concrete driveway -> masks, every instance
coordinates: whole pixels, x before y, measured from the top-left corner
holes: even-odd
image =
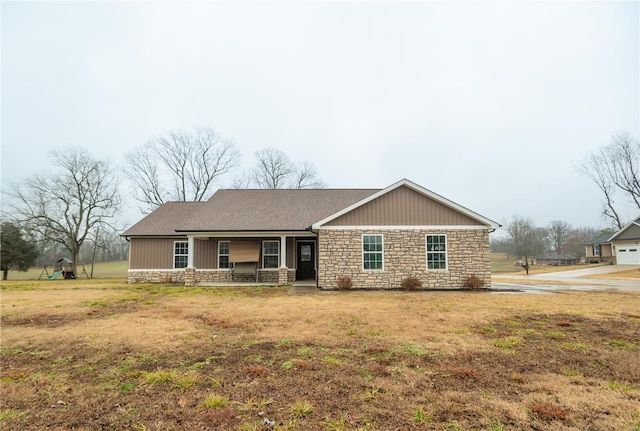
[[[564,290],[579,290],[596,291],[603,290],[640,291],[640,278],[635,280],[598,278],[587,278],[591,276],[640,269],[640,266],[626,265],[622,266],[610,265],[601,266],[582,269],[533,275],[507,275],[501,276],[497,275],[493,277],[492,285],[493,289],[515,290],[532,293],[541,293]],[[517,283],[518,280],[526,280],[526,283]],[[501,283],[500,278],[509,280]]]

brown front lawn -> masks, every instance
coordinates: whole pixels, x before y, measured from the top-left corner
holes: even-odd
[[[639,430],[640,424],[640,294],[632,292],[574,292],[543,295],[433,292],[354,292],[291,296],[282,288],[190,288],[161,285],[131,285],[115,282],[77,280],[56,282],[3,282],[2,287],[2,324],[0,428],[9,430],[74,429],[204,430],[209,429],[244,430],[584,430]]]

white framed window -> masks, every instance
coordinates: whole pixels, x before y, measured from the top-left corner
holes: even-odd
[[[226,269],[230,268],[229,259],[230,241],[218,241],[218,269]]]
[[[174,241],[174,269],[180,269],[188,267],[188,241]]]
[[[426,248],[427,270],[448,270],[447,247],[447,237],[443,233],[438,235],[426,235]]]
[[[593,256],[596,257],[600,256],[600,245],[593,245]]]
[[[279,264],[279,249],[280,241],[274,240],[263,241],[262,260],[263,268],[278,268]]]
[[[384,256],[383,235],[379,234],[373,235],[362,235],[362,265],[363,270],[377,270],[382,271],[384,268]]]

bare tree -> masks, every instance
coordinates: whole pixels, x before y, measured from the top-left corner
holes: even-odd
[[[622,194],[627,202],[640,209],[640,141],[633,138],[628,132],[622,132],[612,138],[609,144],[592,153],[579,164],[578,170],[593,181],[603,194],[605,200],[604,204],[603,215],[619,228],[624,227],[624,222],[621,218],[615,202],[616,193]]]
[[[570,224],[566,222],[558,220],[553,220],[547,228],[548,237],[551,242],[551,246],[554,252],[559,255],[563,255],[565,246],[572,232],[572,229]]]
[[[251,173],[251,180],[258,188],[267,189],[296,188],[294,189],[311,188],[319,188],[327,186],[319,177],[313,164],[307,161],[297,165],[292,162],[284,152],[271,148],[267,148],[256,153],[257,164]]]
[[[511,239],[516,256],[525,259],[525,264],[529,265],[529,258],[532,258],[546,251],[546,229],[536,227],[532,219],[523,217],[518,215],[514,215],[512,222],[507,224],[507,233]]]
[[[93,159],[84,149],[71,149],[52,153],[57,172],[35,175],[25,180],[23,184],[13,184],[7,193],[9,200],[7,207],[6,216],[44,240],[61,244],[71,255],[75,271],[80,249],[87,237],[96,229],[102,225],[106,230],[111,228],[110,222],[119,209],[121,201],[118,191],[118,178],[107,162]]]
[[[314,165],[310,162],[306,161],[297,166],[295,173],[292,183],[293,187],[298,189],[309,188],[321,188],[326,187],[326,183],[320,179]]]
[[[143,146],[132,151],[125,157],[128,163],[127,176],[135,184],[134,197],[146,207],[142,210],[148,213],[166,201],[202,201],[210,197],[215,182],[222,176],[230,172],[237,165],[240,155],[232,141],[223,138],[212,129],[195,127],[193,131],[180,130],[169,132],[154,139]]]
[[[585,244],[590,241],[598,237],[600,230],[596,228],[587,227],[578,228],[572,229],[564,245],[564,252],[572,255],[577,258],[586,256]]]

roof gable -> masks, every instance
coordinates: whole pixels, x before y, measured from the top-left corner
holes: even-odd
[[[640,239],[640,216],[615,233],[611,236],[610,241],[621,240]]]
[[[406,179],[404,179],[351,205],[314,224],[312,228],[317,229],[323,226],[352,226],[356,225],[367,226],[458,226],[463,225],[486,226],[492,228],[499,228],[499,224],[418,185]]]

